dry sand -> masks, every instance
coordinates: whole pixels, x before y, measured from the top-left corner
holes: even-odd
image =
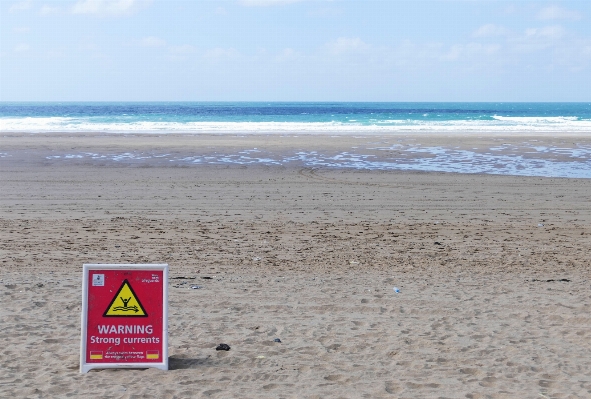
[[[0,397],[179,397],[360,398],[591,398],[591,288],[589,250],[591,242],[591,179],[569,179],[267,167],[198,166],[183,168],[150,163],[49,162],[41,155],[60,151],[72,145],[39,135],[22,140],[3,138],[3,148],[16,156],[1,158],[0,271]],[[82,263],[162,263],[170,264],[170,370],[107,370],[78,374]],[[107,138],[87,137],[73,144],[102,149]],[[215,352],[216,345],[223,342],[233,347],[229,352]],[[205,288],[190,289],[195,283]]]

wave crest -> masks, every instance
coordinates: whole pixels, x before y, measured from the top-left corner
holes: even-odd
[[[28,133],[76,132],[103,133],[299,133],[365,133],[376,132],[380,133],[412,131],[475,132],[514,132],[539,131],[562,132],[591,132],[591,120],[574,117],[506,117],[494,115],[492,120],[462,120],[428,121],[407,119],[403,120],[372,120],[369,124],[346,122],[182,122],[161,121],[100,122],[82,118],[56,117],[48,117],[0,118],[0,131],[5,132]]]

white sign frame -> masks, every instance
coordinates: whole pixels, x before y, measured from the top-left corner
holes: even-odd
[[[122,368],[125,369],[150,368],[155,368],[163,370],[168,370],[168,274],[169,268],[168,264],[83,264],[82,289],[81,333],[80,360],[80,373],[86,373],[92,369]],[[162,362],[136,363],[86,363],[88,308],[88,290],[89,272],[93,270],[147,270],[152,271],[157,270],[163,272],[163,315],[162,328],[163,346]]]

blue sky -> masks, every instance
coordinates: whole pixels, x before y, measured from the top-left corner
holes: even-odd
[[[591,1],[313,1],[281,0],[192,1],[83,0],[77,1],[0,1],[0,101],[587,101],[591,100]]]

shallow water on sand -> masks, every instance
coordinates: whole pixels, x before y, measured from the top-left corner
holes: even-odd
[[[591,178],[591,145],[578,145],[568,148],[540,146],[532,143],[524,143],[523,145],[505,144],[493,147],[467,149],[458,147],[411,145],[369,146],[340,152],[320,151],[300,151],[294,150],[290,153],[276,152],[254,148],[235,151],[209,152],[204,154],[166,153],[151,150],[145,151],[105,152],[73,152],[46,156],[47,160],[57,161],[62,160],[96,160],[120,163],[165,162],[177,166],[202,164],[254,165],[252,164],[291,166],[343,168],[375,170],[403,170],[531,176],[552,177]],[[4,153],[0,157],[10,156]]]

